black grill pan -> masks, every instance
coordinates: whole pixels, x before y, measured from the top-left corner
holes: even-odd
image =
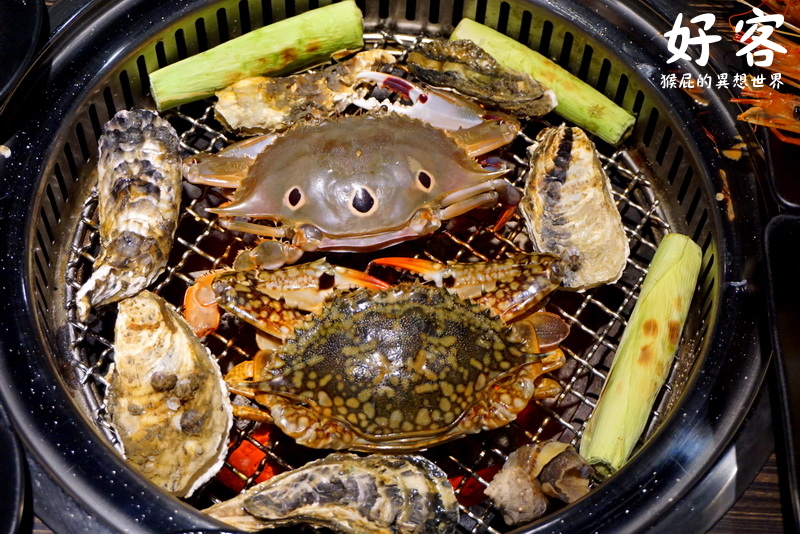
[[[669,53],[662,34],[674,21],[673,13],[638,2],[442,0],[432,2],[379,0],[358,3],[365,15],[365,30],[380,35],[447,35],[459,18],[468,17],[496,28],[545,53],[638,116],[632,137],[620,151],[601,146],[633,244],[634,256],[622,282],[611,289],[617,302],[601,333],[576,315],[573,329],[594,340],[573,348],[575,374],[560,377],[567,389],[562,403],[545,410],[547,423],[563,440],[577,442],[656,244],[668,229],[688,234],[702,247],[705,262],[676,366],[651,421],[647,437],[629,464],[586,498],[519,530],[526,532],[638,532],[652,526],[703,477],[731,440],[754,400],[765,372],[758,331],[763,302],[759,291],[761,262],[760,211],[753,157],[746,149],[736,161],[720,153],[742,142],[755,147],[750,131],[737,122],[727,93],[709,89],[702,97],[659,86]],[[91,252],[79,232],[92,236],[91,201],[84,170],[95,154],[100,127],[117,110],[147,104],[147,75],[157,68],[253,29],[318,5],[295,0],[185,1],[134,0],[122,3],[98,1],[88,4],[60,30],[0,113],[0,142],[10,149],[11,157],[0,160],[0,294],[10,309],[0,337],[0,393],[28,451],[67,493],[112,530],[162,532],[223,527],[196,510],[213,492],[187,504],[164,494],[131,470],[115,451],[98,398],[102,356],[87,354],[85,325],[76,323],[70,298],[78,282],[70,257],[88,263]],[[490,507],[468,509],[461,531],[490,532],[505,530]],[[499,462],[503,455],[492,449],[501,433],[457,441],[456,447],[472,448],[475,457]],[[695,76],[728,70],[730,54],[715,53],[707,71],[688,63],[680,67]],[[580,295],[582,305],[609,308],[602,291]],[[473,478],[481,462],[460,465],[457,471]],[[183,280],[171,271],[160,287]],[[574,311],[567,301],[554,303],[568,314]],[[171,115],[182,122],[188,110]]]

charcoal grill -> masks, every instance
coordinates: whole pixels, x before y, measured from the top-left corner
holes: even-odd
[[[554,511],[522,531],[638,531],[653,524],[700,480],[733,436],[759,389],[766,365],[759,352],[757,279],[761,258],[759,204],[752,156],[747,148],[724,157],[722,149],[755,146],[749,131],[736,122],[726,92],[710,89],[701,95],[660,87],[660,75],[668,73],[666,42],[659,34],[670,27],[676,13],[634,2],[520,0],[516,1],[474,0],[361,0],[368,46],[383,46],[401,53],[418,38],[447,35],[462,16],[475,19],[513,37],[552,58],[638,116],[631,138],[618,150],[599,144],[633,252],[620,282],[583,293],[559,293],[547,305],[570,321],[573,332],[564,344],[570,363],[556,375],[565,390],[556,400],[541,403],[518,423],[437,447],[425,452],[458,481],[456,492],[463,497],[516,447],[527,441],[554,438],[577,443],[598,394],[656,245],[668,230],[690,235],[703,249],[703,267],[678,357],[635,456],[619,473],[577,503]],[[92,163],[101,126],[119,109],[147,105],[149,72],[263,25],[318,6],[319,2],[293,0],[161,1],[136,0],[122,3],[91,2],[60,31],[1,111],[0,138],[12,153],[0,162],[2,184],[0,290],[10,310],[0,340],[0,392],[28,450],[61,487],[97,521],[114,530],[160,532],[223,527],[196,510],[232,493],[216,481],[187,503],[162,493],[124,464],[103,409],[104,374],[113,356],[111,311],[89,325],[75,320],[73,299],[97,252],[95,204],[86,170]],[[178,306],[193,272],[227,264],[247,240],[222,230],[203,210],[214,194],[195,190],[185,203],[170,266],[153,288]],[[493,259],[531,247],[519,217],[497,232],[479,214],[467,217],[429,240],[403,245],[402,252],[443,260]],[[231,141],[214,121],[206,101],[167,113],[180,133],[185,153],[217,150]],[[461,532],[508,532],[496,510],[481,499],[462,507]],[[269,461],[288,469],[318,455],[281,437],[264,449]],[[224,364],[247,356],[240,339],[218,335],[208,342]],[[730,56],[714,51],[708,69],[680,64],[693,77],[730,69]],[[516,142],[517,186],[524,171],[524,149],[542,123],[529,124]],[[251,439],[252,425],[239,425],[234,432],[235,447]],[[256,477],[227,464],[226,468],[247,485]],[[364,258],[344,255],[335,259],[356,264]]]

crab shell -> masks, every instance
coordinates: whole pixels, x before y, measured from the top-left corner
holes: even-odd
[[[304,238],[315,241],[313,249],[339,251],[373,250],[433,232],[446,219],[479,205],[495,202],[512,187],[501,179],[496,186],[490,182],[505,173],[507,169],[485,169],[472,158],[445,132],[418,120],[396,114],[346,116],[312,126],[298,126],[277,139],[257,156],[241,184],[234,193],[232,202],[210,211],[225,217],[245,217],[271,220],[305,234]],[[451,204],[457,204],[453,214],[443,210]]]
[[[554,381],[540,376],[563,365],[566,359],[560,349],[544,354],[533,354],[518,331],[478,304],[457,297],[446,290],[415,283],[380,290],[360,289],[352,293],[334,295],[321,314],[311,317],[277,352],[257,356],[255,382],[232,385],[252,387],[259,391],[258,401],[268,407],[275,424],[299,443],[310,447],[372,451],[411,451],[510,423],[532,398],[552,395],[561,390]]]

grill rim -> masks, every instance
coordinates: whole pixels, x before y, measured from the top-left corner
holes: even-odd
[[[116,527],[127,528],[131,520],[129,512],[114,514],[119,487],[128,487],[124,494],[146,494],[169,512],[159,513],[155,507],[135,514],[148,515],[146,523],[134,520],[130,530],[153,527],[155,521],[167,521],[167,513],[175,518],[154,527],[162,531],[188,527],[217,527],[221,524],[206,518],[182,502],[156,491],[107,448],[106,454],[93,458],[94,465],[117,471],[117,480],[95,480],[91,473],[68,474],[87,450],[87,439],[103,440],[80,414],[47,350],[48,344],[38,324],[32,287],[36,268],[27,245],[32,242],[37,202],[27,205],[46,170],[41,155],[47,153],[44,125],[63,124],[64,109],[40,110],[33,102],[57,98],[58,86],[42,83],[49,75],[51,81],[70,68],[69,60],[76,43],[88,40],[97,44],[105,38],[118,43],[119,35],[110,35],[110,23],[96,35],[88,35],[90,25],[124,15],[147,14],[147,35],[155,35],[184,16],[214,4],[208,0],[163,4],[141,0],[114,6],[96,0],[56,37],[0,113],[8,127],[0,139],[5,139],[14,124],[22,128],[2,143],[12,148],[12,158],[0,162],[0,174],[6,195],[0,205],[2,245],[8,259],[0,264],[0,295],[19,308],[0,343],[0,374],[4,379],[0,393],[28,449],[73,495]],[[670,503],[663,497],[680,485],[682,495],[708,469],[738,427],[737,423],[750,407],[767,367],[759,352],[758,321],[743,312],[764,305],[758,294],[728,284],[716,288],[719,303],[708,338],[713,341],[701,357],[714,353],[726,354],[736,371],[722,378],[720,367],[692,378],[672,415],[615,479],[607,481],[608,491],[596,491],[561,514],[546,517],[528,531],[549,531],[568,514],[575,530],[602,527],[593,511],[602,509],[607,525],[622,519],[636,529],[652,522],[654,501],[661,504],[662,511]],[[747,280],[753,277],[761,264],[761,223],[757,210],[738,210],[739,220],[729,226],[714,222],[716,228],[725,230],[718,239],[723,246],[715,252],[717,280]],[[693,458],[689,468],[668,458],[681,439],[696,437],[703,428],[680,421],[680,415],[709,408],[708,403],[716,394],[722,407],[733,405],[711,435],[715,451],[704,456],[706,463]],[[717,157],[712,167],[731,169],[728,178],[732,197],[758,201],[752,172]],[[602,1],[570,6],[596,22],[595,10],[620,9]],[[727,114],[716,127],[720,134],[732,126],[747,140],[750,134]],[[731,333],[730,324],[753,332],[740,346],[722,334]],[[680,477],[681,481],[670,486],[648,479],[646,471],[659,471],[658,479]],[[625,498],[612,510],[600,495],[618,492]],[[643,457],[644,453],[669,460],[657,469]],[[732,109],[718,96],[709,109]],[[718,178],[699,179],[705,188],[721,185]],[[101,68],[83,87],[90,87],[106,73]],[[640,29],[649,27],[646,18],[637,18],[639,24],[622,27]],[[169,12],[169,16],[155,23],[157,7]],[[564,16],[561,7],[538,1],[542,5]],[[738,375],[752,377],[747,388],[738,382]],[[25,109],[35,109],[47,119],[41,121],[35,113],[23,114]],[[631,3],[627,18],[641,5]],[[37,390],[50,396],[45,400],[37,398]],[[650,12],[651,21],[665,19]],[[688,129],[690,115],[681,124]],[[712,210],[713,217],[720,218],[719,210]],[[593,518],[591,525],[579,518]],[[647,82],[658,85],[653,76]],[[40,92],[28,91],[39,85]]]

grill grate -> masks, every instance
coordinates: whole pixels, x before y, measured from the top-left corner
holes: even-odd
[[[596,400],[657,243],[671,226],[661,200],[664,194],[654,188],[647,170],[636,164],[639,157],[624,149],[602,156],[603,164],[612,182],[614,194],[631,246],[631,255],[622,278],[617,283],[580,293],[560,291],[552,296],[546,308],[561,315],[571,324],[571,334],[563,344],[569,363],[554,374],[564,390],[556,399],[539,402],[508,427],[472,436],[424,452],[440,465],[454,482],[462,507],[462,532],[502,532],[507,530],[495,509],[480,497],[480,490],[510,452],[526,442],[555,438],[576,444]],[[66,261],[67,300],[70,347],[67,362],[77,374],[83,407],[114,446],[120,447],[104,408],[105,375],[113,358],[113,310],[103,313],[95,324],[83,324],[75,320],[73,295],[90,272],[98,244],[95,195],[84,201]],[[198,272],[230,266],[238,251],[253,244],[253,237],[227,231],[205,209],[225,200],[216,189],[184,184],[184,199],[178,229],[168,268],[153,290],[180,309],[184,292]],[[457,218],[435,236],[372,254],[326,254],[330,262],[364,269],[375,255],[421,255],[437,261],[497,260],[532,248],[519,214],[497,232],[491,228],[497,213],[481,211]],[[238,421],[233,433],[229,457],[247,448],[260,450],[264,457],[251,472],[243,472],[228,460],[224,469],[245,488],[254,484],[263,469],[290,469],[327,453],[299,447],[276,430],[267,445],[255,440],[259,424]],[[179,132],[184,155],[217,151],[235,140],[220,130],[209,101],[184,106],[166,115]],[[224,371],[253,353],[252,330],[239,330],[237,325],[223,326],[206,341]],[[695,349],[683,349],[657,410],[652,413],[649,429],[655,428],[684,384],[686,372],[693,364]],[[525,126],[506,157],[517,167],[508,178],[519,187],[527,166],[525,151],[545,122],[536,120]],[[364,36],[368,46],[381,46],[401,56],[419,37],[383,32]],[[232,490],[215,480],[191,502],[200,508],[233,495]],[[658,151],[660,165],[668,153],[673,151],[668,128]],[[667,180],[672,184],[682,166],[680,153],[673,160]],[[653,139],[658,112],[651,114],[644,137]],[[684,184],[692,177],[684,170]]]

